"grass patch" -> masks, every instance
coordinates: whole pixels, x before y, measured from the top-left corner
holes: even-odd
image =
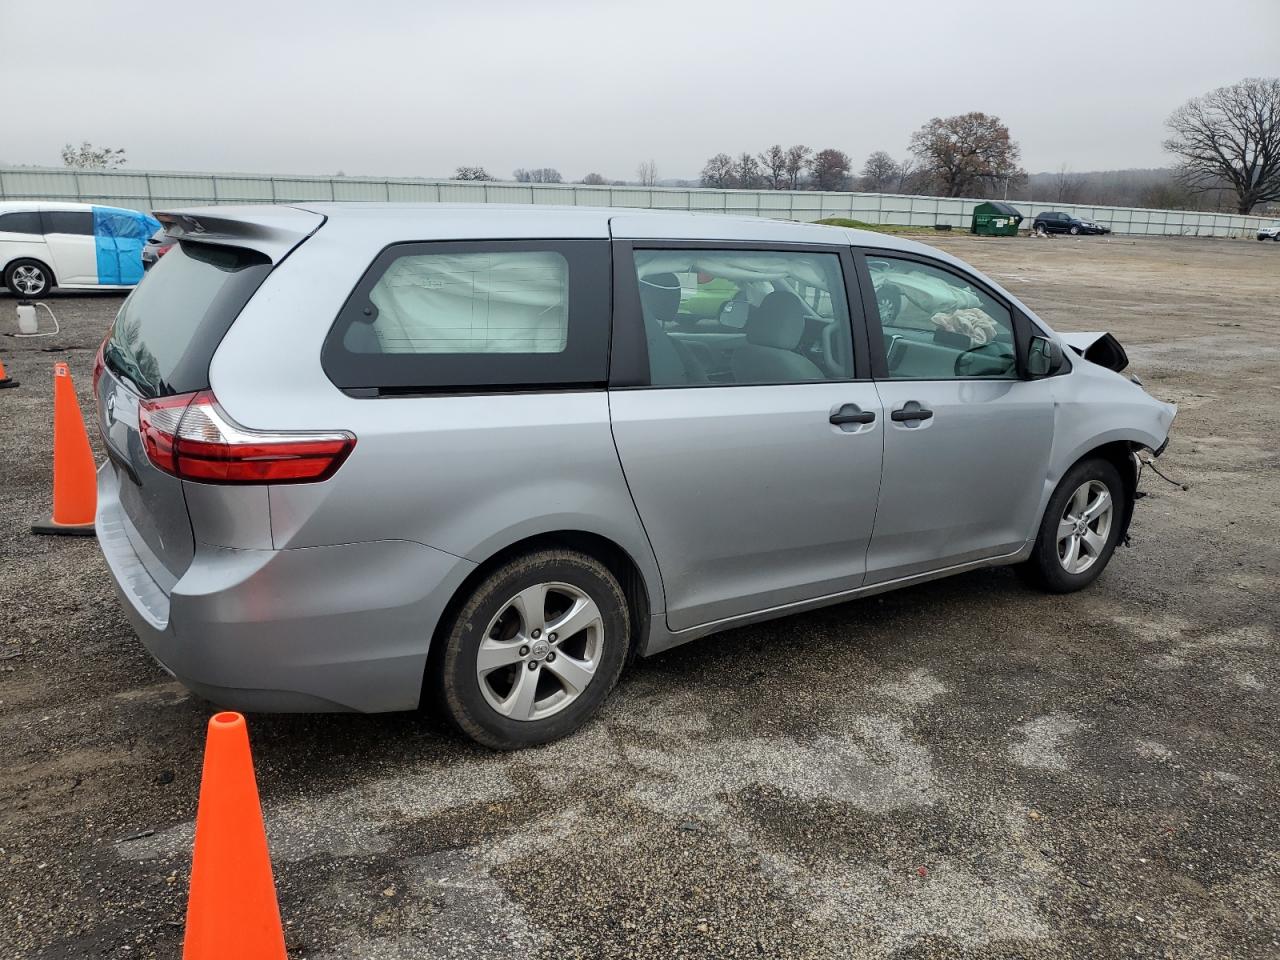
[[[831,217],[816,221],[818,224],[865,230],[875,232],[893,234],[933,234],[938,233],[932,227],[897,225],[885,225],[873,224],[854,219],[838,217]],[[951,232],[956,232],[955,227]]]

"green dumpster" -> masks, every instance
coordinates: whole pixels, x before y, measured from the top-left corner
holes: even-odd
[[[988,201],[980,204],[975,208],[972,216],[971,233],[986,236],[1016,236],[1023,217],[1013,206],[1000,201]]]

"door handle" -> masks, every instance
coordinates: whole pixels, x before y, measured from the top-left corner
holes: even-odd
[[[853,424],[869,424],[875,421],[876,416],[873,411],[863,411],[855,404],[846,404],[830,415],[829,422],[834,425]]]
[[[892,411],[891,418],[894,422],[913,422],[927,420],[933,417],[933,411],[925,408],[918,407],[909,409],[904,407],[897,410]]]

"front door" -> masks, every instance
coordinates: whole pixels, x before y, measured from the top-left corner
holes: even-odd
[[[1010,306],[957,268],[910,255],[866,253],[865,262],[879,324],[871,323],[872,358],[885,415],[883,479],[874,533],[868,556],[867,584],[899,579],[932,570],[1016,552],[1034,532],[1053,432],[1054,411],[1050,382],[1020,379],[1014,316]]]
[[[671,244],[638,249],[616,244],[615,338],[610,405],[614,439],[631,492],[661,569],[669,629],[679,630],[855,589],[863,582],[879,487],[884,423],[875,385],[866,378],[867,356],[855,358],[846,275],[852,280],[852,260],[847,249],[789,246],[786,252],[731,244]],[[619,376],[629,366],[635,376]]]

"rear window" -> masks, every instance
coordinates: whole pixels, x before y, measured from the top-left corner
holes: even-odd
[[[396,392],[423,392],[580,386],[603,383],[606,378],[609,325],[610,258],[606,241],[485,241],[396,244],[381,252],[342,309],[324,344],[322,359],[327,376],[342,389]]]
[[[240,248],[212,246],[187,242],[176,246],[160,260],[122,305],[104,348],[104,360],[114,373],[134,384],[145,398],[207,389],[209,365],[213,354],[227,330],[271,269],[270,261],[262,254]]]

